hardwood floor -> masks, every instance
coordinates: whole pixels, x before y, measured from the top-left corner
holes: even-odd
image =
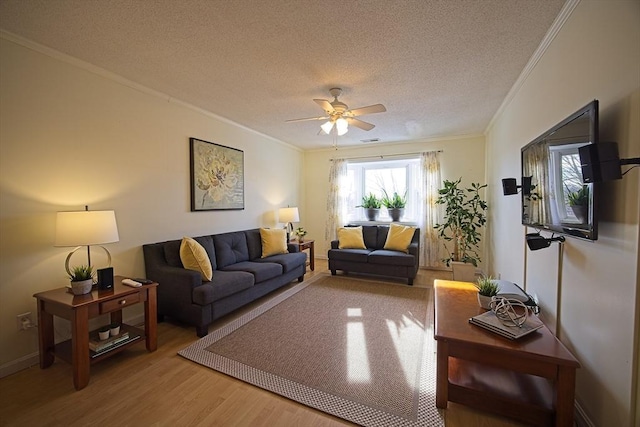
[[[88,386],[79,392],[74,390],[70,365],[58,360],[48,369],[42,370],[36,365],[0,380],[0,426],[186,426],[349,426],[353,424],[307,407],[189,361],[177,355],[178,351],[197,340],[194,328],[166,321],[158,325],[158,351],[148,354],[143,345],[135,346],[120,354],[91,367],[91,378]],[[475,411],[451,402],[445,413],[447,427],[498,427],[517,426],[521,424]],[[421,270],[414,286],[430,286],[435,278],[450,279],[450,272]],[[327,260],[316,259],[315,272],[308,271],[307,279],[327,269]],[[214,325],[212,329],[228,321],[227,317]],[[255,307],[256,302],[241,312]]]

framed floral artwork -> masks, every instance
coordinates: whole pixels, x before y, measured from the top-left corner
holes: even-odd
[[[239,210],[244,209],[244,151],[190,137],[190,165],[191,211],[226,210]]]

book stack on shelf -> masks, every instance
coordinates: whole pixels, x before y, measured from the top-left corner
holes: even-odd
[[[91,351],[91,357],[96,357],[99,355],[114,349],[131,341],[138,339],[140,337],[137,335],[130,335],[128,331],[124,331],[117,335],[109,337],[105,340],[100,340],[96,332],[91,334],[89,342],[89,347]]]
[[[520,338],[529,334],[542,327],[543,325],[542,321],[535,315],[528,315],[523,324],[519,326],[513,325],[505,325],[496,315],[493,311],[488,311],[469,319],[469,323],[479,326],[504,337],[513,340]]]

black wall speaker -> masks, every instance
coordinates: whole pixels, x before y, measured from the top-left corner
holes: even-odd
[[[589,144],[579,148],[579,153],[583,178],[584,183],[600,182],[621,179],[621,165],[618,150],[618,146],[616,142],[604,142],[606,143]]]
[[[98,280],[98,290],[107,290],[113,288],[114,278],[114,272],[113,267],[106,267],[108,268],[99,269],[97,270]]]
[[[503,195],[510,195],[517,194],[517,183],[515,178],[504,178],[506,179],[502,179],[503,193]]]

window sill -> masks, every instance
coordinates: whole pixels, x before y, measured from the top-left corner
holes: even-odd
[[[389,221],[374,221],[362,220],[360,221],[350,221],[349,224],[356,225],[390,225],[393,221],[387,220]],[[399,225],[416,226],[417,226],[417,223],[410,221],[401,221],[397,222],[393,222],[394,223]]]

